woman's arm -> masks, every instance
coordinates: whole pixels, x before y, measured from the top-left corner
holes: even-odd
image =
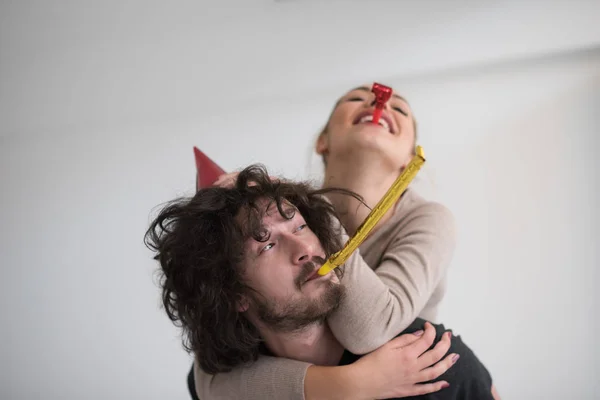
[[[401,335],[369,354],[352,363],[337,367],[320,367],[312,366],[308,368],[305,381],[306,400],[330,399],[359,400],[387,398],[400,398],[427,394],[439,391],[449,386],[448,382],[444,380],[433,382],[453,366],[457,359],[454,353],[447,354],[451,344],[451,332],[444,333],[433,348],[429,350],[436,337],[436,329],[429,323],[424,323],[424,330]]]
[[[206,374],[195,362],[194,369],[194,377],[197,394],[200,400],[234,399],[262,400],[270,399],[311,400],[325,399],[336,400],[364,399],[368,398],[365,394],[371,391],[366,385],[361,386],[357,385],[359,371],[363,368],[357,368],[351,365],[330,367],[326,366],[317,366],[306,363],[288,359],[265,356],[261,356],[257,362],[243,367],[239,367],[230,372],[213,375]]]
[[[356,354],[365,354],[381,346],[407,327],[417,318],[429,300],[446,271],[454,252],[456,235],[454,217],[447,208],[437,203],[429,202],[417,206],[406,215],[391,232],[394,236],[382,257],[380,265],[374,270],[364,261],[359,251],[355,252],[346,263],[343,281],[346,288],[346,294],[340,306],[330,317],[328,321],[335,336],[347,349]]]
[[[229,372],[212,375],[205,372],[200,368],[197,362],[194,363],[194,378],[197,394],[200,400],[223,400],[235,399],[262,400],[273,398],[296,400],[305,400],[304,393],[304,380],[306,371],[311,364],[290,359],[265,356],[260,356],[256,362],[243,366],[238,366]]]
[[[446,355],[450,347],[450,336],[445,336],[429,351],[436,337],[436,329],[430,324],[425,324],[424,331],[401,335],[355,363],[341,366],[316,366],[303,362],[282,358],[262,356],[257,361],[246,366],[240,366],[230,372],[210,375],[194,364],[194,377],[196,393],[200,400],[246,399],[251,400],[279,399],[302,400],[363,400],[377,398],[402,397],[435,392],[443,389],[448,383],[444,381],[424,384],[420,383],[433,380],[444,373],[453,365],[452,354]]]

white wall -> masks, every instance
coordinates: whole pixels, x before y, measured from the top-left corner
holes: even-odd
[[[441,318],[462,333],[494,373],[500,390],[508,399],[584,399],[599,398],[600,347],[596,344],[599,322],[599,297],[597,293],[600,231],[599,163],[597,155],[600,151],[600,50],[582,54],[420,79],[405,85],[419,112],[424,147],[433,162],[420,184],[455,211],[459,224],[460,241],[450,277],[450,289]]]
[[[395,86],[410,99],[418,119],[428,164],[416,183],[424,193],[446,203],[456,214],[461,238],[451,272],[449,293],[440,317],[469,343],[489,368],[504,399],[597,399],[600,351],[597,344],[598,320],[598,249],[598,163],[600,120],[600,26],[592,20],[600,13],[598,2],[506,2],[481,6],[481,2],[437,3],[310,1],[282,3],[247,0],[228,13],[224,8],[237,2],[149,3],[17,2],[2,4],[0,11],[0,240],[2,271],[0,350],[0,399],[137,399],[188,398],[185,380],[190,360],[181,348],[177,332],[161,310],[153,273],[156,268],[141,240],[152,208],[177,195],[191,192],[194,182],[192,146],[197,144],[229,170],[257,161],[291,177],[319,177],[319,161],[310,155],[310,144],[338,96],[351,85],[376,79]],[[386,24],[378,45],[372,48],[371,8],[376,3]],[[289,90],[283,94],[275,90],[283,83]]]

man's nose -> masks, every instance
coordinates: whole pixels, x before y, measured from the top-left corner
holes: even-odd
[[[290,239],[292,261],[297,264],[302,264],[311,260],[314,255],[315,247],[311,242],[304,238],[300,238],[296,236],[292,236]]]

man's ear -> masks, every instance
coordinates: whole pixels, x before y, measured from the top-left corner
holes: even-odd
[[[250,303],[250,302],[247,296],[243,295],[241,295],[237,302],[237,311],[241,313],[248,311]]]

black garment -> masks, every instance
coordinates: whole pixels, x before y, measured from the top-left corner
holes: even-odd
[[[493,400],[491,393],[492,379],[486,368],[478,359],[469,347],[465,345],[460,336],[452,335],[450,348],[447,354],[456,353],[460,355],[458,362],[434,381],[446,380],[451,386],[436,392],[425,395],[406,397],[401,399],[406,400]],[[362,357],[345,350],[339,365],[349,365]],[[424,328],[425,320],[416,319],[411,325],[398,335],[414,332]],[[193,370],[193,365],[188,375],[188,387],[191,394],[192,400],[200,400],[196,394]],[[447,331],[443,325],[432,324],[436,330],[436,337],[431,349],[440,341],[443,334]]]
[[[446,380],[451,386],[442,390],[430,394],[417,396],[403,397],[403,400],[417,399],[440,400],[493,400],[491,393],[492,379],[489,373],[485,367],[478,359],[469,347],[464,343],[460,337],[452,335],[451,345],[447,354],[456,353],[460,355],[460,357],[456,364],[434,381]],[[398,336],[408,333],[412,333],[424,328],[425,320],[417,319],[406,329]],[[358,356],[348,351],[345,351],[339,365],[348,365],[358,360],[362,356]],[[431,348],[440,341],[442,336],[446,331],[445,326],[433,324],[436,330],[436,337]]]
[[[189,373],[188,374],[187,381],[188,385],[188,389],[190,393],[192,400],[200,400],[197,395],[195,386],[194,373],[193,364],[192,366]]]

